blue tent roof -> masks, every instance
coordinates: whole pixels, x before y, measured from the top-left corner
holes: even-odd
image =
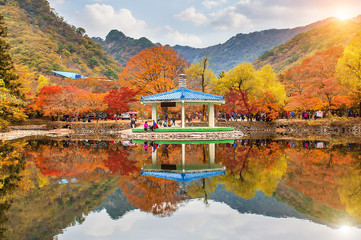
[[[82,76],[82,75],[70,72],[54,71],[52,71],[52,72],[67,78],[75,79],[86,78],[88,77]]]
[[[141,171],[141,174],[144,175],[152,176],[161,178],[166,179],[168,179],[180,182],[186,182],[208,177],[220,175],[225,174],[226,170],[218,170],[216,171],[196,172],[192,172],[178,173],[172,172],[152,171]]]
[[[149,96],[143,97],[142,95],[141,100],[142,101],[167,101],[186,100],[206,100],[221,101],[225,100],[224,96],[213,95],[211,94],[196,91],[185,88],[181,88],[167,92],[157,94]]]

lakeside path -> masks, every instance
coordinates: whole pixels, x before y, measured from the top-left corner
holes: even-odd
[[[69,129],[56,129],[52,130],[13,130],[8,132],[0,133],[0,140],[5,141],[13,140],[31,136],[48,136],[55,137],[66,136],[74,132],[73,130]]]

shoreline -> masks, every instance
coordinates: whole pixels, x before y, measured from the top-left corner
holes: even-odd
[[[321,120],[279,120],[271,122],[248,122],[244,121],[232,122],[217,122],[216,126],[225,127],[234,127],[235,131],[243,133],[234,135],[235,138],[254,136],[264,136],[270,138],[276,138],[280,137],[285,138],[342,138],[356,140],[361,142],[361,120],[355,119],[344,121],[331,121],[326,118]],[[35,136],[53,137],[80,138],[84,139],[88,138],[107,139],[112,138],[128,140],[132,137],[128,121],[111,122],[107,121],[86,123],[80,122],[49,122],[39,125],[18,125],[9,127],[8,131],[0,132],[0,141],[6,141]],[[187,124],[185,126],[194,127],[207,126],[206,122],[195,121]],[[162,133],[163,134],[171,134],[175,139],[180,137],[174,136],[182,134],[177,132]],[[142,139],[146,138],[147,134],[143,134]],[[143,125],[139,122],[138,128]]]

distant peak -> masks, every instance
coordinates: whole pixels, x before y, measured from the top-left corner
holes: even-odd
[[[106,37],[107,41],[109,39],[113,39],[117,38],[118,39],[127,38],[127,36],[122,32],[118,30],[116,30],[114,29],[110,31]]]

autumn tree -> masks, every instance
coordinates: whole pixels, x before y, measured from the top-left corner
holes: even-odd
[[[255,70],[252,64],[248,63],[244,63],[237,66],[233,69],[223,74],[223,77],[218,80],[214,81],[215,89],[227,95],[231,89],[235,89],[232,93],[236,99],[229,101],[235,101],[240,103],[239,106],[243,108],[246,113],[251,114],[261,110],[258,106],[262,106],[265,96],[272,97],[272,101],[281,106],[283,105],[286,98],[286,93],[283,84],[278,79],[270,65],[267,65],[258,71]],[[268,92],[268,94],[264,93]]]
[[[108,107],[107,106],[106,112],[109,114],[120,114],[129,110],[130,108],[129,104],[138,100],[135,97],[138,92],[127,87],[122,87],[117,90],[111,90],[104,98],[104,103],[106,103]]]
[[[8,125],[9,121],[21,120],[25,119],[25,115],[23,113],[22,107],[24,104],[23,99],[24,95],[21,90],[21,85],[16,74],[9,52],[9,44],[3,39],[7,36],[6,33],[6,28],[4,25],[3,15],[0,15],[0,107],[0,130]]]
[[[206,87],[209,86],[212,81],[215,81],[216,77],[212,70],[209,69],[209,57],[204,57],[200,62],[192,64],[191,66],[185,69],[185,73],[187,76],[189,81],[187,83],[187,87],[198,91],[206,92]],[[205,113],[205,105],[203,105],[203,109],[202,120],[204,119]]]
[[[77,103],[77,114],[81,113],[85,113],[87,114],[91,113],[95,113],[97,117],[97,121],[99,120],[99,116],[101,112],[104,112],[107,108],[108,107],[104,100],[106,93],[94,93],[85,91],[81,91],[77,97],[76,96],[75,100]]]
[[[120,76],[120,84],[136,89],[139,89],[139,93],[145,95],[154,94],[168,91],[175,88],[177,83],[175,82],[178,77],[178,75],[182,73],[187,64],[184,57],[179,54],[169,46],[155,46],[151,48],[143,50],[131,58],[128,62],[123,72]]]
[[[5,88],[9,89],[10,93],[10,94],[14,94],[17,98],[22,96],[22,94],[19,89],[21,86],[20,82],[18,81],[18,77],[15,72],[15,71],[11,57],[9,53],[10,46],[9,45],[5,40],[7,36],[7,29],[5,25],[4,24],[4,19],[2,15],[0,15],[0,77],[3,81],[4,85]]]
[[[351,96],[355,103],[359,105],[359,110],[361,114],[361,36],[359,36],[346,47],[343,53],[343,55],[339,60],[337,66],[337,76],[343,86],[344,86],[351,92]]]
[[[83,105],[84,101],[80,103],[79,99],[83,100],[84,98],[86,99],[89,97],[86,95],[90,93],[75,87],[65,86],[64,87],[58,86],[44,86],[40,91],[36,98],[35,102],[31,106],[34,111],[38,111],[42,113],[46,116],[57,116],[59,120],[60,114],[74,114],[79,112],[87,106]],[[88,99],[88,102],[94,102],[95,99],[90,100]],[[83,98],[80,96],[86,96]]]
[[[310,110],[314,110],[323,109],[327,110],[340,107],[347,103],[347,99],[345,90],[338,82],[335,77],[336,68],[337,62],[343,51],[343,47],[334,47],[317,53],[311,57],[307,58],[298,66],[292,68],[284,73],[282,76],[283,81],[286,87],[289,99],[285,109],[295,111]]]

